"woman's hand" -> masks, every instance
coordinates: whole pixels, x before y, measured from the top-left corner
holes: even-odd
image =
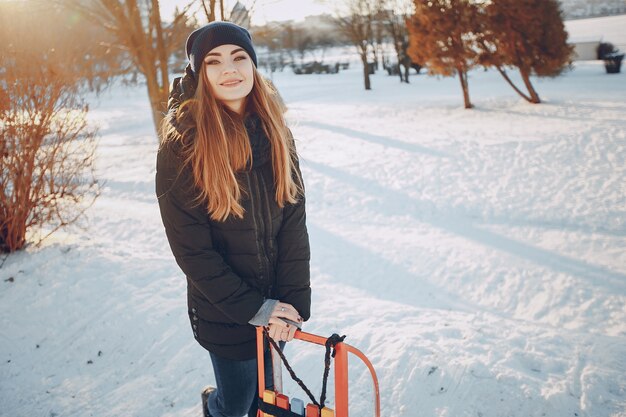
[[[293,340],[297,327],[292,325],[287,324],[283,325],[277,324],[269,324],[268,329],[269,336],[277,342],[282,341],[288,342]]]
[[[291,305],[287,303],[278,302],[275,307],[269,320],[268,333],[275,341],[284,341],[288,342],[292,340],[298,327],[289,324],[281,319],[284,318],[299,323],[303,321],[296,309]]]

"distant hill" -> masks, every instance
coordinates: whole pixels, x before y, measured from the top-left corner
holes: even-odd
[[[626,0],[561,0],[562,8],[565,15],[565,19],[573,19],[591,17],[616,15],[621,14],[626,14]]]

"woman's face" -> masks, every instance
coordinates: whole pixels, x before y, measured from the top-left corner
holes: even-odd
[[[252,60],[246,51],[237,45],[225,44],[212,49],[204,58],[206,74],[212,90],[216,98],[234,111],[241,114],[243,111],[243,105],[246,97],[252,89],[254,80],[253,73],[253,64]]]

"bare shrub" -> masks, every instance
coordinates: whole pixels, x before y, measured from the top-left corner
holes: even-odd
[[[79,96],[81,82],[86,79],[68,67],[67,54],[72,48],[58,49],[50,46],[46,39],[36,37],[33,32],[14,25],[10,33],[4,32],[1,39],[3,60],[0,72],[0,252],[9,253],[23,248],[32,243],[37,244],[59,228],[74,223],[99,194],[99,185],[94,176],[93,165],[96,146],[96,132],[88,127],[86,116],[89,108]]]

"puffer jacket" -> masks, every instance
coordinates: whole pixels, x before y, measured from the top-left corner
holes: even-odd
[[[206,211],[206,202],[194,207],[192,202],[197,193],[189,165],[182,170],[181,146],[178,141],[168,141],[157,153],[155,182],[160,212],[169,244],[176,261],[187,278],[188,314],[195,339],[206,349],[222,357],[237,360],[255,358],[255,328],[248,323],[268,297],[293,305],[304,320],[309,320],[311,299],[310,280],[310,248],[306,225],[305,198],[300,195],[298,203],[285,205],[281,210],[275,200],[275,190],[269,142],[262,128],[260,118],[254,114],[246,118],[245,125],[251,141],[253,164],[251,169],[235,173],[240,185],[244,190],[241,202],[245,212],[242,220],[231,215],[225,222],[213,221]],[[183,100],[191,98],[195,87],[189,69],[185,75],[172,83],[168,111],[174,112]],[[298,178],[302,178],[297,157],[295,167]]]

